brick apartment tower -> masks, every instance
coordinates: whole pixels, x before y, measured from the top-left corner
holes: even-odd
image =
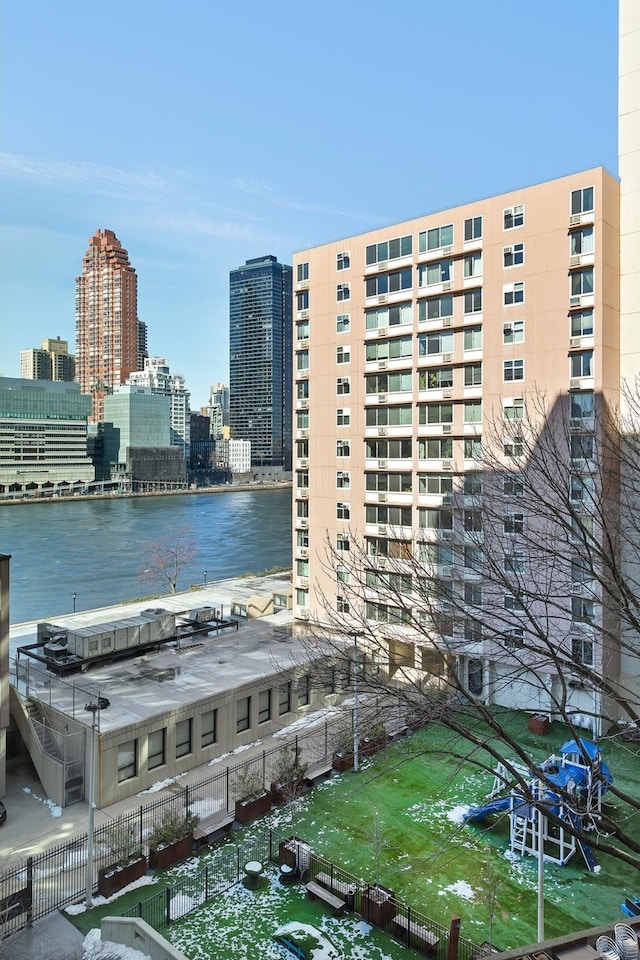
[[[103,398],[112,388],[124,384],[131,373],[138,369],[139,341],[139,325],[137,315],[137,276],[129,261],[128,254],[112,230],[97,230],[90,240],[88,249],[83,260],[82,275],[76,278],[76,370],[81,392],[92,396],[93,404],[91,422],[104,421]]]

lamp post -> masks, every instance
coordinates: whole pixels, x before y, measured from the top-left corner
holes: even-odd
[[[353,692],[354,696],[353,717],[353,766],[354,772],[358,772],[359,768],[359,742],[358,719],[358,694],[357,677],[358,661],[357,632],[353,634],[354,643],[353,674]]]
[[[74,614],[76,611],[76,603],[77,595],[75,591],[72,594],[73,610]]]
[[[204,570],[203,573],[204,586],[206,587],[207,583],[207,570]]]
[[[96,701],[91,701],[85,705],[84,709],[92,714],[91,735],[89,746],[89,810],[87,844],[86,885],[86,909],[90,909],[93,904],[92,896],[93,890],[93,854],[94,832],[95,784],[95,732],[97,724],[97,718],[100,711],[106,709],[110,706],[110,701],[103,697],[97,697]]]

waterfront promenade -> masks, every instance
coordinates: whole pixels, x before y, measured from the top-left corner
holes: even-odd
[[[126,491],[114,491],[87,493],[69,493],[51,492],[46,495],[26,495],[21,493],[10,496],[3,495],[0,499],[0,506],[66,502],[84,500],[92,501],[97,500],[131,499],[183,495],[216,494],[234,492],[246,492],[282,489],[291,489],[292,481],[270,482],[257,481],[244,483],[224,484],[207,487],[196,487],[138,492]]]

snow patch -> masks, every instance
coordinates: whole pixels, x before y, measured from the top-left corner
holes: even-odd
[[[455,894],[463,899],[470,900],[474,899],[474,892],[470,885],[465,881],[458,881],[442,890],[438,891],[438,895],[442,896],[449,892]]]
[[[24,787],[22,791],[30,795],[36,800],[40,802],[45,806],[49,808],[52,817],[62,817],[62,808],[53,801],[47,798],[43,799],[32,791],[32,789],[28,787]]]
[[[83,942],[83,960],[119,960],[151,960],[150,956],[135,949],[116,942],[102,940],[100,930],[95,928],[88,933]]]

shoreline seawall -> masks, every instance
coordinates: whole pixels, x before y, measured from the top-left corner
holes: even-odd
[[[174,496],[208,494],[216,494],[228,492],[257,492],[265,490],[288,489],[292,488],[292,481],[260,482],[240,484],[227,484],[213,486],[164,491],[130,492],[115,492],[88,494],[44,496],[35,496],[12,499],[0,499],[0,507],[29,504],[56,503],[65,503],[86,500],[90,501]]]

